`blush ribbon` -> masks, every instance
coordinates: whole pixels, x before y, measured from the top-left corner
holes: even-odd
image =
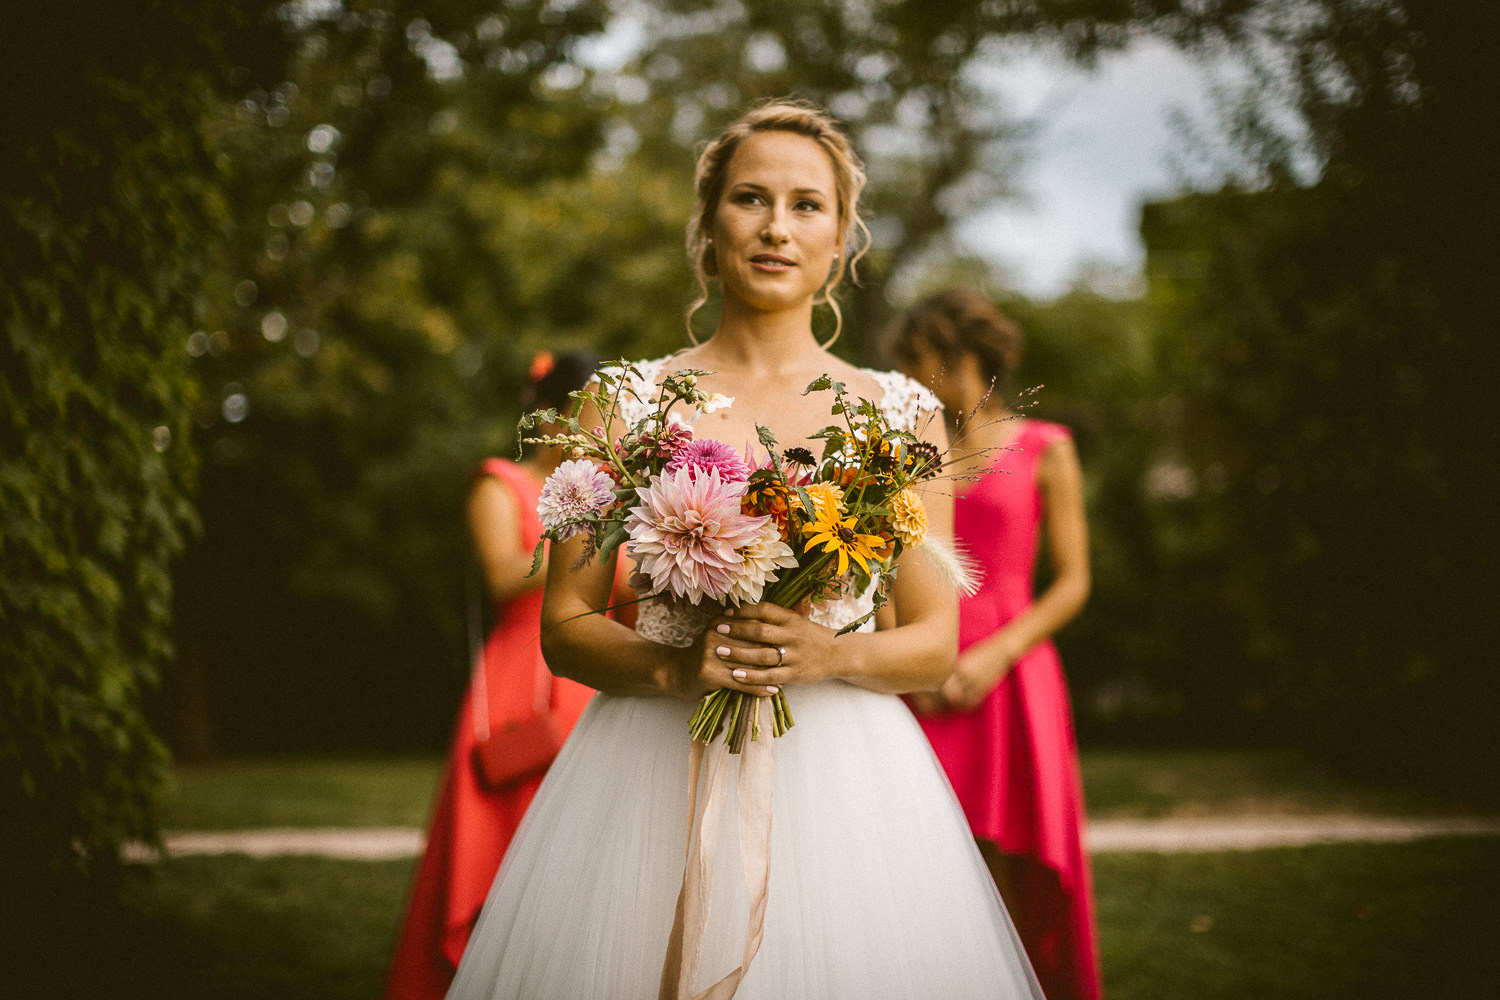
[[[746,740],[737,776],[738,825],[744,874],[749,902],[745,945],[741,964],[710,987],[694,995],[691,991],[700,960],[711,889],[712,862],[715,856],[730,754],[723,741],[712,747],[692,740],[689,761],[689,824],[684,874],[662,971],[659,1000],[731,1000],[761,944],[768,896],[772,797],[772,739],[769,721],[760,739]],[[705,754],[711,751],[714,756],[703,792],[704,802],[701,817],[696,809]],[[758,726],[764,698],[755,698],[753,724]]]

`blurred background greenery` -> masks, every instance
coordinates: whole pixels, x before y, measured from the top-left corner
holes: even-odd
[[[120,843],[154,835],[153,801],[169,760],[265,752],[434,750],[443,744],[465,678],[463,493],[476,460],[513,447],[517,391],[533,351],[586,345],[604,355],[655,356],[682,345],[690,281],[681,247],[694,145],[758,97],[797,94],[825,103],[846,122],[869,161],[876,246],[844,300],[843,355],[876,364],[878,332],[892,312],[933,287],[958,281],[985,287],[1029,332],[1022,385],[1045,385],[1035,414],[1074,426],[1087,476],[1097,582],[1088,611],[1060,637],[1085,744],[1297,746],[1349,773],[1485,798],[1495,775],[1497,420],[1489,393],[1495,254],[1483,144],[1492,107],[1495,8],[1382,0],[932,0],[928,2],[737,0],[198,0],[63,0],[11,12],[0,66],[0,311],[0,553],[0,805],[7,916],[21,919],[35,893],[111,880]],[[1025,297],[955,240],[955,226],[980,206],[1008,196],[1023,123],[1008,119],[974,74],[1003,43],[1085,62],[1146,36],[1254,68],[1216,98],[1216,184],[1142,207],[1145,277],[1137,292],[1087,278],[1047,301]]]

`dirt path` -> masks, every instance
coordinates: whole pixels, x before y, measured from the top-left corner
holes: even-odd
[[[1235,817],[1145,820],[1098,819],[1089,826],[1088,839],[1090,852],[1208,852],[1347,842],[1394,842],[1446,836],[1500,836],[1500,817],[1245,816]],[[164,837],[169,856],[238,853],[256,857],[297,854],[359,860],[399,859],[419,854],[423,840],[422,831],[412,828],[311,828],[205,832],[169,832]],[[126,851],[131,860],[150,861],[155,855],[141,846]]]

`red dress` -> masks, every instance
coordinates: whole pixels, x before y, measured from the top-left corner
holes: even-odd
[[[1097,1000],[1100,992],[1091,872],[1084,842],[1085,815],[1070,701],[1060,659],[1051,641],[1033,646],[980,705],[969,711],[918,718],[946,771],[975,835],[993,842],[1001,851],[1033,860],[1016,886],[1018,924],[1029,957],[1048,998]],[[960,650],[982,640],[1024,610],[1033,598],[1033,571],[1043,510],[1037,477],[1038,464],[1047,447],[1070,436],[1066,427],[1056,424],[1028,419],[988,474],[956,497],[955,536],[985,568],[981,589],[960,604]]]
[[[426,847],[415,876],[407,915],[397,943],[385,994],[386,1000],[443,1000],[503,857],[541,781],[540,775],[498,792],[483,787],[473,765],[472,749],[476,741],[472,686],[460,707],[453,743],[427,833]],[[535,708],[538,672],[546,672],[538,638],[543,592],[537,588],[495,608],[495,624],[487,639],[479,669],[484,669],[491,730],[525,716]],[[530,554],[542,533],[535,507],[541,486],[519,465],[502,459],[485,460],[479,474],[497,477],[514,495],[520,511],[521,525],[516,548]],[[551,677],[552,706],[572,726],[595,691],[568,679]]]

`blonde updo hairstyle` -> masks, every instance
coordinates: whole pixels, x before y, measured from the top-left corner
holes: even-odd
[[[718,276],[711,238],[713,219],[721,200],[728,166],[741,142],[755,133],[781,131],[804,136],[816,141],[829,157],[834,172],[837,202],[838,251],[828,277],[813,304],[828,303],[835,316],[835,331],[823,347],[831,345],[838,337],[842,322],[841,310],[831,294],[847,273],[857,283],[856,264],[869,248],[870,233],[857,208],[866,180],[864,164],[830,114],[808,102],[779,98],[753,108],[706,145],[698,159],[695,174],[695,206],[687,226],[686,245],[700,293],[687,312],[688,333],[693,342],[692,317],[709,299],[709,283]]]

